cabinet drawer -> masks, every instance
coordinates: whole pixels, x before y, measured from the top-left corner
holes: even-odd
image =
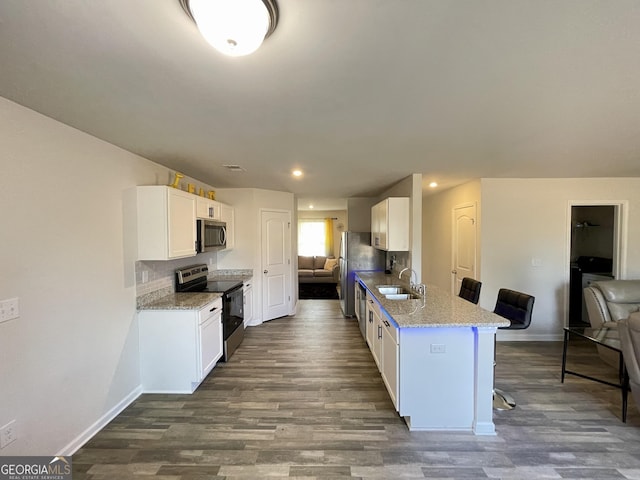
[[[381,315],[381,322],[383,327],[389,335],[392,338],[396,345],[398,345],[398,329],[393,322],[386,317],[386,315]]]
[[[223,299],[219,298],[202,308],[199,312],[199,325],[205,322],[212,317],[221,313],[222,311],[222,300]]]

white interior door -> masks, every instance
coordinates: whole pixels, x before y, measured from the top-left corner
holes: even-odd
[[[263,321],[269,320],[288,315],[291,298],[291,249],[290,212],[276,211],[261,211],[262,264],[263,278],[262,286]]]
[[[452,256],[452,295],[458,295],[463,277],[467,277],[476,278],[476,259],[477,255],[476,242],[476,204],[464,204],[453,208]]]

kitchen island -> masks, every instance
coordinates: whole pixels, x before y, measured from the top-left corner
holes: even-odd
[[[428,430],[470,431],[478,435],[494,435],[493,410],[494,355],[496,328],[510,325],[508,320],[432,285],[427,285],[425,296],[404,300],[391,300],[380,293],[377,287],[381,285],[399,285],[409,288],[406,283],[393,276],[377,272],[358,272],[355,279],[367,289],[366,338],[396,409],[412,431]]]

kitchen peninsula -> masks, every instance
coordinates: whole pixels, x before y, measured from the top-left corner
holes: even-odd
[[[494,344],[497,327],[510,325],[507,320],[434,286],[427,285],[425,297],[402,300],[390,300],[377,289],[381,285],[405,285],[397,277],[377,272],[358,272],[355,279],[367,290],[366,339],[396,409],[412,431],[432,430],[471,431],[477,435],[495,435],[493,419]]]

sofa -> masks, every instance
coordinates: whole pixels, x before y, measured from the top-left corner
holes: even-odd
[[[332,257],[320,256],[304,256],[298,255],[298,279],[299,283],[324,283],[337,284],[339,277],[339,267],[337,259]]]
[[[625,319],[635,312],[640,311],[640,280],[609,280],[593,282],[589,287],[584,289],[584,297],[588,316],[591,327],[596,328],[612,327],[617,328],[620,321]],[[618,362],[617,353],[603,347],[598,346],[599,355],[604,361],[617,368]]]
[[[625,364],[629,377],[629,382],[632,394],[638,409],[640,412],[640,312],[636,312],[631,314],[628,318],[620,321],[618,325],[620,340]]]

